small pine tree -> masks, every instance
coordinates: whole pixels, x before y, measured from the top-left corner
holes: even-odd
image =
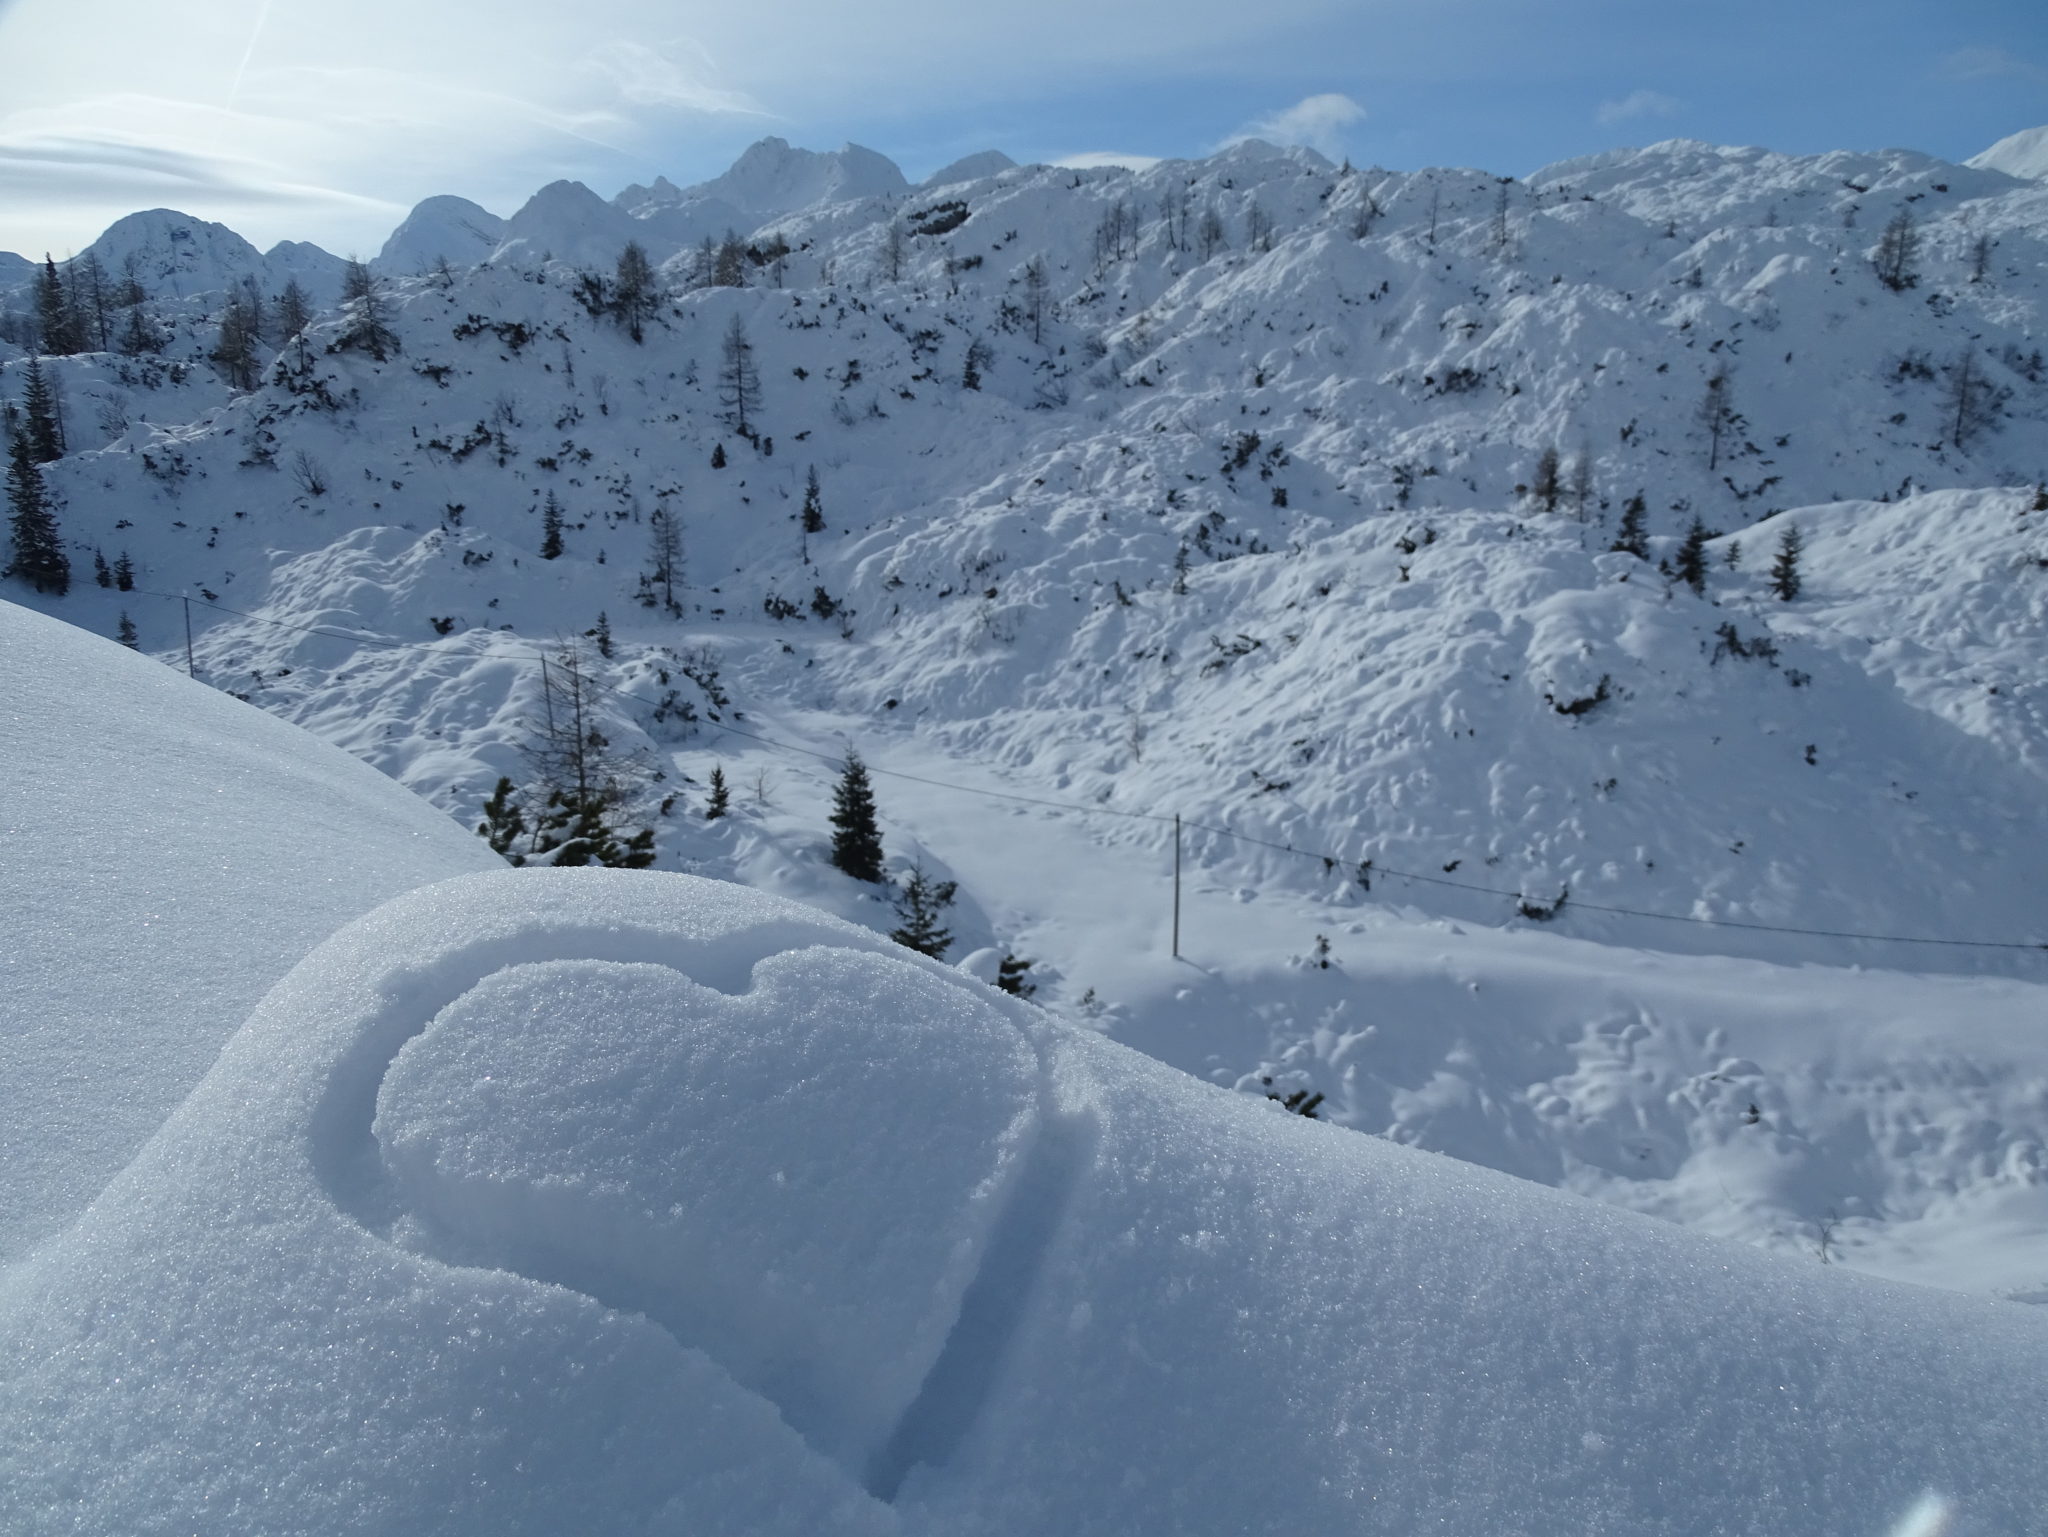
[[[113,580],[111,569],[101,550],[96,547],[93,555],[95,580],[97,585],[103,588],[112,588]]]
[[[1916,225],[1909,213],[1902,209],[1886,225],[1873,258],[1873,265],[1881,282],[1892,291],[1902,291],[1915,285],[1918,281],[1917,258],[1920,240]]]
[[[1623,514],[1616,538],[1610,548],[1612,552],[1632,555],[1639,559],[1648,560],[1648,549],[1646,531],[1646,502],[1642,493],[1638,492],[1627,499],[1623,507]]]
[[[1028,999],[1035,995],[1038,986],[1025,975],[1033,967],[1034,961],[1006,952],[999,963],[995,986],[1000,990],[1021,998]]]
[[[586,634],[593,639],[600,656],[607,660],[612,659],[614,654],[613,639],[607,613],[601,610],[596,625]]]
[[[1529,488],[1529,494],[1547,512],[1554,512],[1563,491],[1560,457],[1557,447],[1546,445],[1540,453]]]
[[[134,590],[134,570],[131,558],[124,550],[117,558],[113,566],[113,573],[116,589],[124,592]]]
[[[117,631],[117,639],[120,644],[130,649],[139,650],[139,638],[136,628],[127,612],[123,610],[120,614]]]
[[[500,777],[493,793],[483,805],[484,819],[476,829],[478,835],[485,838],[492,850],[515,866],[525,865],[525,855],[514,847],[527,831],[525,817],[519,805],[513,781],[508,777]]]
[[[41,593],[62,596],[69,591],[70,569],[42,473],[25,436],[18,435],[13,439],[7,483],[10,518],[11,560],[2,575],[17,575]]]
[[[283,290],[277,296],[274,307],[277,329],[282,340],[289,340],[300,333],[312,319],[312,307],[303,289],[295,277],[289,279]]]
[[[1770,588],[1781,601],[1792,601],[1798,597],[1802,588],[1800,558],[1803,551],[1803,539],[1797,526],[1788,525],[1781,536],[1770,574]]]
[[[728,462],[724,447],[722,442],[715,445],[710,461],[710,467],[714,469],[724,469]]]
[[[925,873],[920,863],[912,868],[895,903],[899,926],[888,936],[895,942],[934,959],[942,959],[953,938],[941,920],[945,910],[951,906],[955,898],[957,883],[950,881],[936,881]]]
[[[720,820],[730,813],[730,790],[721,766],[714,765],[709,779],[709,793],[704,814],[706,821]]]
[[[1710,534],[1700,518],[1694,517],[1685,539],[1675,559],[1674,574],[1697,594],[1704,595],[1707,572],[1706,545]]]
[[[826,525],[823,519],[820,486],[816,468],[811,466],[808,473],[804,501],[802,505],[802,527],[805,534],[823,533]]]
[[[884,879],[883,850],[872,789],[867,771],[858,754],[849,752],[835,792],[833,809],[829,820],[834,830],[830,857],[833,865],[856,880],[879,884]]]
[[[22,406],[25,417],[24,433],[30,453],[38,464],[51,463],[64,456],[66,446],[55,385],[43,368],[40,357],[31,355],[24,371]]]
[[[562,508],[555,494],[551,490],[546,497],[543,509],[543,538],[540,550],[541,559],[552,560],[561,557],[564,552]]]
[[[116,348],[126,356],[137,357],[162,351],[164,339],[144,307],[139,304],[129,310],[127,322],[116,341]]]

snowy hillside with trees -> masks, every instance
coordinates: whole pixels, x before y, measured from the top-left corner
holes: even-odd
[[[365,263],[156,212],[124,220],[78,259],[1,265],[0,389],[11,445],[8,599],[153,656],[54,662],[25,723],[92,694],[95,666],[345,750],[445,812],[418,868],[373,855],[180,1027],[192,1061],[137,1099],[139,1133],[76,1168],[41,1238],[112,1176],[286,967],[385,897],[506,858],[530,870],[403,900],[307,957],[94,1212],[4,1283],[0,1392],[50,1391],[149,1443],[148,1374],[107,1390],[158,1324],[66,1354],[80,1322],[166,1263],[168,1309],[226,1261],[254,1307],[314,1256],[265,1370],[336,1297],[362,1339],[488,1337],[430,1385],[396,1354],[351,1366],[334,1405],[285,1389],[247,1435],[313,1446],[351,1402],[413,1401],[449,1459],[392,1473],[379,1521],[529,1498],[524,1410],[470,1428],[471,1383],[601,1359],[545,1497],[660,1531],[736,1480],[788,1488],[786,1505],[712,1499],[733,1530],[1170,1528],[1162,1498],[1244,1531],[1276,1504],[1368,1530],[1883,1530],[1926,1487],[1977,1500],[1963,1529],[2019,1533],[2039,1498],[2018,1441],[2048,1288],[2048,684],[2048,187],[2007,154],[1957,166],[1904,150],[1802,157],[1674,140],[1502,178],[1477,170],[1379,171],[1248,140],[1203,160],[1079,171],[974,155],[916,187],[872,150],[813,153],[770,138],[699,187],[550,185],[511,215],[431,198]],[[570,1040],[606,1030],[626,1074],[777,1073],[747,1032],[833,1063],[800,998],[930,996],[921,1026],[848,1005],[892,1094],[948,1114],[846,1174],[846,1210],[889,1209],[953,1258],[874,1252],[844,1297],[751,1295],[731,1276],[655,1279],[642,1253],[683,1252],[716,1203],[660,1214],[631,1182],[706,1156],[831,1208],[849,1107],[790,1101],[795,1151],[616,1113],[614,1088],[549,1098]],[[1132,1451],[1131,1358],[1160,1365],[1162,1401],[1244,1409]],[[798,1211],[737,1224],[742,1251],[829,1266],[845,1245]],[[1493,1361],[1459,1319],[1402,1311],[1412,1260],[1532,1354]],[[10,1456],[59,1507],[77,1435],[12,1412]],[[707,1461],[657,1469],[621,1426],[698,1401]],[[201,1488],[219,1469],[161,1462],[94,1508],[117,1531],[156,1488]],[[180,1363],[190,1402],[226,1426],[251,1360]],[[977,1311],[976,1255],[1026,1244],[1039,1278]],[[1264,1323],[1187,1393],[1169,1365],[1212,1346],[1229,1309]],[[547,1189],[562,1148],[602,1146],[589,1209]],[[1505,1447],[1497,1466],[1383,1480],[1449,1444]],[[1214,1270],[1152,1344],[1145,1314],[1213,1244]],[[554,940],[586,892],[638,939]],[[1454,1359],[1492,1386],[1412,1418]],[[1542,1395],[1584,1386],[1627,1412],[1581,1424]],[[247,1491],[179,1506],[186,1524],[269,1508]],[[1736,1455],[1757,1504],[1701,1516]],[[474,1112],[505,1025],[505,1117]],[[1845,1267],[1998,1300],[1929,1297],[1839,1275]],[[678,1045],[654,1021],[703,1005],[706,1032]],[[1837,1460],[1771,1417],[1781,1389]],[[1251,1475],[1223,1448],[1276,1424]],[[1726,1434],[1680,1414],[1740,1399]],[[391,1448],[351,1441],[357,1468],[399,1468]],[[1813,1367],[1792,1390],[1757,1344]],[[591,862],[667,875],[531,874]],[[1385,1317],[1376,1341],[1324,1319]]]
[[[9,361],[5,380],[69,587],[14,595],[180,665],[189,595],[197,676],[340,744],[474,826],[501,780],[496,841],[537,863],[597,854],[744,880],[888,929],[913,867],[953,893],[951,955],[1035,956],[1041,999],[1194,1071],[1258,1091],[1277,1072],[1337,1120],[1791,1248],[1839,1219],[1872,1267],[1925,1276],[1935,1207],[2033,1189],[2044,1156],[2030,1041],[2010,1040],[2011,1085],[1959,1091],[1972,1133],[1925,1159],[1861,1151],[1932,1111],[1866,1107],[1826,1145],[1798,1131],[1812,1179],[1728,1178],[1722,1108],[1669,1102],[1719,1069],[1731,1021],[1689,1006],[1647,1022],[1669,1064],[1618,1098],[1553,1092],[1584,1067],[1592,1018],[1561,1004],[1538,1060],[1451,1067],[1444,999],[1383,1010],[1367,973],[1332,992],[1322,961],[1363,968],[1342,936],[1447,920],[1660,954],[2014,977],[2023,1014],[2043,973],[2042,684],[2048,419],[2041,186],[1904,152],[1801,158],[1680,141],[1568,163],[1516,183],[1470,171],[1373,172],[1255,143],[1138,173],[965,163],[967,180],[916,192],[871,151],[812,154],[769,139],[701,188],[547,189],[505,223],[457,199],[422,205],[378,263],[342,274],[352,299],[282,336],[277,277],[245,251],[212,303],[161,308],[158,351],[76,351]],[[880,771],[888,883],[851,881],[827,859],[826,806],[849,748]],[[1164,954],[1174,815],[1190,881],[1275,918],[1188,919],[1204,982],[1170,986],[1129,957]],[[1933,981],[1870,998],[1945,1064],[1951,1010]],[[2018,1293],[2048,1286],[2048,1264],[2031,1242],[1951,1283]],[[1043,801],[1065,864],[1016,848],[1024,806],[927,782]],[[53,268],[23,291],[61,336],[82,289]],[[1118,892],[1115,923],[1074,924],[1078,885]],[[1494,1111],[1423,1111],[1447,1076]],[[1339,1044],[1361,1031],[1415,1039],[1380,1062]],[[1876,1085],[1898,1064],[1860,1047],[1842,1070]],[[1820,1070],[1802,1035],[1765,1077]],[[730,814],[706,818],[715,770]]]

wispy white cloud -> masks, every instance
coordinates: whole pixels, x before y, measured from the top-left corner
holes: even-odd
[[[2036,83],[2048,83],[2048,68],[2000,48],[1981,46],[1962,49],[1947,54],[1941,61],[1941,73],[1948,79],[1959,81],[2001,77],[2022,79]]]
[[[1620,98],[1601,102],[1595,114],[1596,120],[1602,127],[1639,119],[1672,117],[1679,112],[1682,103],[1669,95],[1649,89],[1637,89]]]
[[[1307,145],[1334,160],[1344,158],[1344,131],[1367,117],[1365,109],[1349,96],[1339,93],[1322,93],[1306,97],[1293,105],[1255,120],[1225,140],[1226,144],[1255,138],[1281,145]]]

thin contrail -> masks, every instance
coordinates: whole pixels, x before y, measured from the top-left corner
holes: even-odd
[[[232,112],[237,103],[245,74],[257,46],[270,9],[270,0],[260,0],[258,15],[250,38],[240,62],[227,105]]]

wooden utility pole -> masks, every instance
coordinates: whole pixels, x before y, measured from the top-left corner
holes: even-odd
[[[1178,959],[1180,954],[1179,944],[1181,909],[1181,818],[1177,813],[1174,818],[1174,866],[1172,937],[1172,957]]]

